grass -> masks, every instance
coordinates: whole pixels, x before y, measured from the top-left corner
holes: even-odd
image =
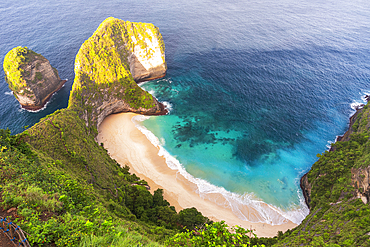
[[[121,241],[126,235],[129,239],[122,242],[133,242],[131,236],[141,236],[140,240],[144,245],[149,244],[154,240],[159,241],[174,230],[148,223],[131,221],[136,218],[119,199],[114,192],[115,188],[130,187],[132,183],[141,184],[137,177],[128,173],[128,169],[122,169],[107,155],[105,150],[93,141],[92,137],[82,141],[86,143],[91,141],[92,146],[90,151],[97,152],[84,159],[80,158],[83,153],[73,154],[66,152],[59,155],[52,153],[57,159],[51,157],[47,154],[48,150],[64,149],[64,144],[60,142],[54,146],[52,141],[41,150],[33,146],[30,140],[39,134],[40,127],[44,132],[44,139],[55,138],[55,133],[49,129],[55,126],[63,126],[62,122],[70,120],[71,115],[62,114],[65,110],[51,116],[25,132],[17,136],[10,136],[10,131],[0,130],[0,193],[2,200],[2,206],[6,209],[16,206],[18,217],[14,221],[30,234],[28,238],[31,244],[43,246],[53,243],[57,246],[79,246],[82,239],[87,236],[93,236]],[[97,163],[88,167],[91,172],[96,173],[98,168],[103,168],[98,172],[104,172],[102,178],[98,177],[93,181],[89,180],[92,176],[89,172],[82,174],[78,172],[80,167],[85,164],[85,159],[90,161],[89,157]],[[76,125],[72,132],[64,131],[66,138],[70,140],[71,136],[81,130]],[[117,236],[119,227],[127,229],[125,233]],[[76,142],[67,142],[67,146],[77,145],[81,143]],[[122,198],[122,191],[118,191],[118,195]],[[81,119],[80,125],[85,126]],[[49,124],[51,118],[54,124]]]

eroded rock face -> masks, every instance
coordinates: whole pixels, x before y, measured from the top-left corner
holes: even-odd
[[[365,204],[369,204],[370,196],[370,166],[366,167],[368,168],[353,168],[351,169],[352,179],[352,186],[356,189],[357,193],[357,197],[361,199],[364,203]]]
[[[134,45],[133,50],[130,50],[130,55],[128,56],[128,60],[131,74],[136,82],[151,80],[163,77],[166,73],[166,64],[164,59],[165,55],[161,48],[160,42],[158,39],[157,35],[155,35],[151,29],[147,29],[143,32],[146,32],[152,39],[147,38],[143,39],[145,43],[145,50],[141,45],[137,44]],[[133,36],[131,38],[134,42],[137,39]]]
[[[309,184],[307,176],[307,172],[301,179],[300,182],[300,186],[302,190],[305,200],[307,206],[310,208],[311,196],[311,188],[312,190],[311,184]]]
[[[81,118],[85,120],[86,124],[91,127],[98,127],[105,117],[113,113],[126,112],[131,112],[152,115],[165,113],[164,107],[151,95],[139,87],[136,82],[163,77],[166,72],[166,68],[163,39],[158,29],[152,24],[127,22],[111,17],[103,21],[98,28],[90,38],[84,42],[76,56],[75,65],[75,80],[72,89],[69,102],[69,107],[75,109]]]
[[[41,55],[34,52],[26,47],[16,47],[9,52],[5,57],[4,62],[4,70],[9,87],[13,92],[15,96],[22,106],[27,109],[34,110],[42,108],[54,92],[58,91],[62,87],[65,82],[60,79],[57,70],[51,66],[48,60]]]

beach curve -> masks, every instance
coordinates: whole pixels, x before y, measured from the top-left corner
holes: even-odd
[[[138,114],[128,113],[112,114],[106,118],[99,127],[97,139],[98,143],[103,143],[110,156],[123,166],[128,165],[131,171],[141,178],[148,182],[152,192],[159,188],[164,189],[164,198],[179,211],[185,208],[195,207],[205,216],[215,221],[219,221],[223,220],[230,226],[237,225],[247,229],[254,229],[258,237],[271,237],[276,236],[278,231],[284,232],[288,229],[294,228],[297,225],[290,221],[280,225],[272,225],[265,223],[256,223],[240,219],[234,214],[230,208],[223,207],[201,196],[195,192],[197,186],[189,181],[178,172],[169,168],[166,163],[166,159],[158,155],[159,148],[154,146],[140,130],[138,130],[132,120]],[[253,209],[245,206],[244,210],[253,212]]]

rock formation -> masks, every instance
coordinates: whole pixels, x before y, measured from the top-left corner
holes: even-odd
[[[85,120],[86,124],[91,127],[98,127],[105,117],[113,113],[124,112],[134,112],[144,114],[164,114],[164,107],[151,95],[139,87],[136,82],[163,77],[166,72],[166,68],[163,39],[158,29],[152,24],[127,22],[114,18],[110,17],[103,21],[91,37],[83,43],[76,57],[75,64],[75,79],[69,101],[69,108],[75,109],[81,118]]]
[[[60,89],[65,82],[60,79],[57,70],[51,66],[48,60],[41,55],[34,52],[26,47],[15,47],[5,56],[4,63],[4,70],[9,87],[13,92],[15,96],[22,106],[27,109],[34,110],[41,109],[52,95],[52,94]]]
[[[368,204],[370,201],[370,166],[369,166],[365,168],[352,168],[351,171],[352,176],[351,180],[352,182],[352,186],[356,189],[357,195],[357,197],[361,199],[362,200],[364,204]]]
[[[156,79],[163,77],[166,73],[166,69],[167,69],[165,61],[164,46],[163,40],[158,31],[159,30],[154,28],[149,24],[144,24],[148,26],[143,26],[143,31],[141,31],[145,34],[141,36],[139,32],[138,37],[132,36],[130,37],[133,43],[129,51],[128,60],[131,74],[136,82],[139,82]],[[131,28],[136,28],[136,24],[132,24]]]
[[[300,186],[305,199],[305,202],[309,209],[310,209],[311,195],[311,184],[308,182],[307,173],[305,175],[301,177],[300,182]]]

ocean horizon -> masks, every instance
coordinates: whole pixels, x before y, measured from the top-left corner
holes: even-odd
[[[167,74],[164,78],[139,84],[168,107],[169,115],[135,118],[135,123],[154,145],[159,145],[169,167],[179,172],[197,185],[196,192],[203,197],[215,192],[221,193],[228,201],[227,206],[241,219],[278,225],[290,220],[298,225],[309,212],[299,186],[299,178],[308,171],[317,159],[316,155],[329,149],[332,142],[347,130],[350,116],[355,112],[356,106],[366,103],[364,96],[370,94],[370,30],[370,6],[361,0],[320,2],[284,0],[274,1],[191,1],[163,2],[137,1],[123,4],[115,0],[109,0],[102,5],[97,1],[79,1],[74,3],[59,1],[45,1],[0,3],[0,22],[3,26],[0,36],[0,56],[3,62],[6,53],[16,46],[26,46],[47,58],[53,67],[57,67],[61,79],[69,79],[64,87],[52,97],[49,103],[41,110],[33,112],[22,109],[5,82],[2,65],[0,84],[0,128],[9,128],[14,135],[35,124],[43,117],[61,108],[66,108],[74,77],[74,59],[82,43],[91,36],[102,21],[110,16],[124,20],[153,23],[160,29],[166,48]],[[247,204],[261,213],[258,217],[243,214],[239,207]],[[266,211],[259,206],[263,202],[271,206],[271,211]]]

